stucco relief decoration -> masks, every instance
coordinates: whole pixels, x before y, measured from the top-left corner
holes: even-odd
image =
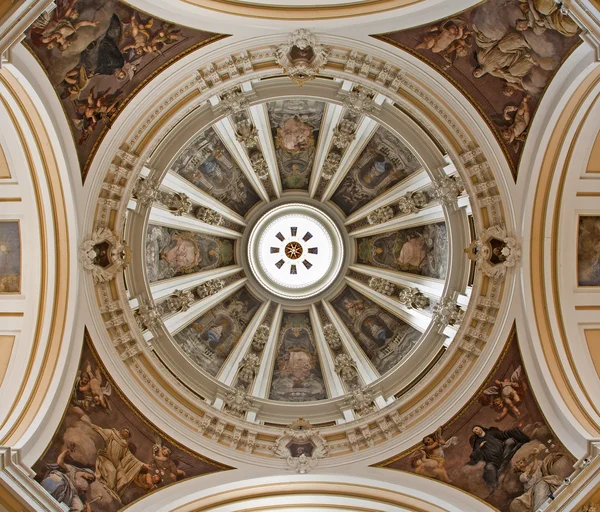
[[[275,48],[274,51],[277,64],[282,68],[284,73],[288,76],[301,87],[304,83],[313,79],[327,63],[330,50],[327,46],[320,44],[312,33],[305,29],[299,29],[292,33],[288,38],[287,42]]]
[[[114,278],[118,272],[122,271],[129,263],[131,256],[131,251],[125,242],[118,239],[116,235],[108,228],[100,228],[92,233],[91,237],[82,243],[79,249],[79,258],[86,270],[92,274],[95,284],[104,283]]]
[[[489,228],[480,233],[480,237],[472,242],[466,250],[470,259],[478,264],[478,268],[486,275],[493,278],[501,278],[505,276],[508,268],[512,268],[520,261],[521,253],[521,249],[519,244],[515,238],[508,236],[505,227],[496,225]]]
[[[273,448],[274,456],[281,459],[285,459],[289,467],[298,473],[303,474],[308,473],[318,465],[319,459],[325,458],[329,452],[329,447],[326,440],[320,435],[319,431],[314,429],[309,422],[301,418],[291,424],[289,429],[285,430],[283,434],[277,439]]]

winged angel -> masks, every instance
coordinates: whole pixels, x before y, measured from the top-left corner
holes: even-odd
[[[110,382],[103,383],[103,379],[102,372],[98,366],[93,370],[90,362],[86,361],[85,369],[78,371],[75,387],[75,394],[74,401],[86,411],[93,407],[101,407],[107,411],[111,410],[110,402],[108,398],[111,395],[112,389]]]
[[[161,481],[167,480],[174,481],[173,482],[185,477],[187,473],[178,467],[180,458],[173,456],[171,449],[163,444],[161,436],[155,435],[155,440],[152,451],[153,455],[153,469],[156,474],[160,475]]]
[[[422,441],[423,447],[417,451],[417,455],[413,458],[411,463],[416,473],[418,474],[432,477],[447,483],[452,483],[445,468],[445,460],[444,449],[458,444],[459,440],[457,436],[453,436],[445,440],[442,435],[442,427],[440,426],[434,434],[424,437]]]
[[[484,405],[488,405],[499,413],[495,420],[497,422],[502,420],[510,413],[518,419],[521,415],[519,408],[527,388],[526,382],[521,365],[512,373],[510,379],[496,380],[495,385],[488,388],[484,391],[480,398],[480,402]]]

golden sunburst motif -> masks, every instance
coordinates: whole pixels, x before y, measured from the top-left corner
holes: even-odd
[[[303,252],[302,246],[297,242],[293,241],[288,243],[285,247],[285,253],[288,258],[294,260],[300,258]]]

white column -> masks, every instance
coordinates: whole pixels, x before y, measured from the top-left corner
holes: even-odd
[[[252,395],[261,398],[265,398],[269,390],[270,379],[278,346],[280,326],[283,314],[283,309],[281,305],[277,306],[270,329],[270,334],[267,342],[264,347],[259,370],[253,385]]]
[[[352,264],[349,269],[371,277],[377,277],[385,279],[397,285],[411,288],[416,287],[426,295],[438,298],[442,296],[445,285],[444,280],[403,272],[380,268],[369,265],[357,264]]]
[[[241,238],[242,234],[236,231],[221,226],[217,226],[205,223],[197,219],[187,215],[177,216],[165,208],[154,204],[150,210],[149,223],[152,224],[201,233],[211,235],[230,238]]]
[[[166,330],[174,335],[192,322],[215,305],[222,301],[243,287],[247,280],[245,277],[231,284],[215,294],[205,298],[193,304],[190,309],[184,312],[179,312],[168,318],[164,322]]]
[[[312,172],[310,177],[309,190],[310,197],[314,197],[316,191],[319,184],[322,171],[323,164],[329,152],[335,129],[343,113],[343,107],[335,104],[327,104],[321,131],[319,135],[319,140],[315,155]]]
[[[248,351],[257,328],[261,325],[268,310],[271,304],[270,300],[262,304],[262,305],[251,320],[239,341],[230,354],[217,375],[217,379],[226,385],[231,386],[236,375],[241,361]]]
[[[350,286],[376,303],[419,331],[424,333],[431,321],[431,317],[422,313],[418,310],[413,309],[409,309],[398,301],[392,298],[376,292],[363,283],[353,278],[346,276],[345,279]]]
[[[380,377],[379,373],[355,340],[352,334],[347,328],[345,324],[338,315],[334,308],[328,303],[323,301],[322,304],[333,325],[339,333],[342,343],[348,354],[355,362],[360,376],[366,385]]]
[[[235,129],[229,118],[225,118],[217,123],[213,127],[220,138],[231,155],[237,163],[239,167],[258,194],[261,199],[267,202],[269,201],[269,197],[261,181],[256,174],[245,150],[235,136]]]
[[[249,107],[250,117],[258,132],[259,140],[263,155],[268,165],[270,178],[277,198],[281,197],[282,189],[281,178],[279,172],[275,152],[274,143],[271,134],[271,128],[268,116],[267,108],[265,103]]]
[[[349,215],[344,222],[345,225],[349,225],[366,216],[377,208],[391,204],[407,193],[421,189],[431,184],[431,180],[425,169],[421,169],[412,174],[389,190],[378,196],[365,205]]]
[[[195,203],[213,209],[229,220],[243,226],[247,226],[243,217],[229,208],[220,201],[197,187],[178,174],[171,171],[166,173],[163,179],[162,185],[176,192],[184,193]]]
[[[350,237],[363,237],[393,231],[398,231],[409,228],[419,226],[445,221],[444,211],[441,205],[436,204],[419,212],[395,217],[387,222],[379,224],[365,226],[350,232]]]
[[[323,194],[322,199],[323,202],[329,199],[333,194],[365,147],[375,132],[379,125],[377,122],[368,117],[364,117],[359,124],[356,131],[356,135],[354,140],[346,150],[341,160],[337,171],[329,182]]]
[[[341,396],[345,394],[343,383],[334,368],[334,362],[331,351],[323,335],[323,328],[315,305],[311,303],[311,307],[309,312],[314,335],[321,362],[321,367],[324,371],[326,384],[329,397],[334,397]]]

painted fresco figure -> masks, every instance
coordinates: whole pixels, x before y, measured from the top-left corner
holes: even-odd
[[[69,508],[69,512],[91,512],[90,506],[87,502],[87,494],[90,488],[90,484],[96,480],[96,476],[93,470],[86,468],[82,468],[66,463],[64,459],[72,453],[68,448],[60,453],[55,464],[47,464],[49,472],[41,483],[45,490],[53,496],[58,502],[66,504]]]
[[[517,461],[513,469],[517,473],[519,473],[519,481],[523,483],[524,493],[512,501],[510,505],[510,512],[532,512],[536,510],[545,502],[549,495],[561,485],[564,479],[561,476],[553,474],[553,465],[564,456],[559,453],[552,453],[546,456],[542,461],[537,458],[540,450],[536,448],[532,452],[529,457]]]
[[[123,78],[123,68],[125,60],[118,46],[122,31],[121,22],[117,15],[113,14],[107,31],[100,37],[88,44],[85,50],[81,51],[81,63],[86,69],[88,76],[99,75],[113,75],[118,78]]]
[[[369,315],[363,320],[362,329],[363,333],[365,334],[373,340],[378,348],[384,347],[388,340],[392,338],[394,333],[387,325],[384,320],[376,315]]]
[[[519,5],[525,17],[517,20],[515,26],[516,30],[524,31],[530,28],[537,35],[541,35],[548,29],[555,30],[566,37],[570,37],[576,35],[579,29],[577,25],[567,14],[563,14],[560,4],[553,0],[519,0]]]
[[[470,439],[472,451],[467,465],[475,465],[481,462],[485,462],[483,477],[484,481],[488,487],[490,494],[494,492],[498,485],[499,477],[506,468],[513,456],[522,445],[530,441],[530,438],[518,428],[503,431],[495,427],[491,427],[487,428],[479,425],[475,425],[472,430],[473,434]]]

